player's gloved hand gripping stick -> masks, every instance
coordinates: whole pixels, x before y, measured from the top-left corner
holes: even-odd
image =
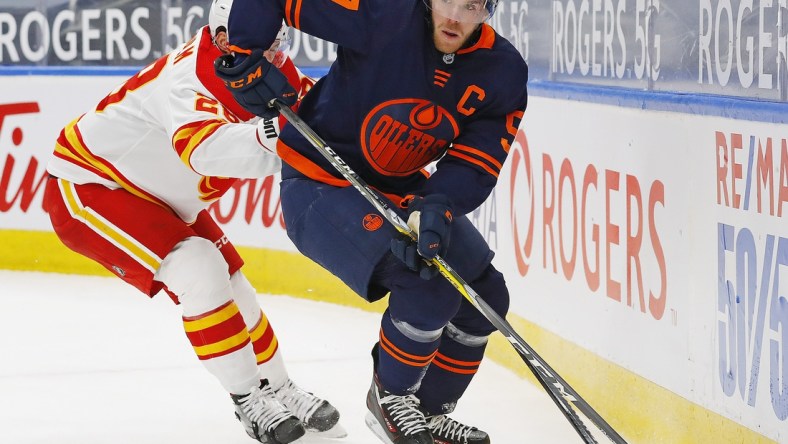
[[[255,49],[243,60],[235,66],[235,56],[231,54],[226,54],[219,57],[213,62],[216,75],[223,81],[237,102],[249,112],[266,119],[277,117],[279,113],[276,108],[270,107],[269,103],[274,99],[291,106],[296,103],[298,94],[283,73],[266,59],[263,50]]]
[[[433,266],[431,260],[438,255],[444,255],[448,249],[451,231],[452,213],[451,204],[447,196],[440,194],[430,194],[423,197],[415,196],[409,199],[407,224],[417,233],[417,243],[407,236],[391,239],[391,252],[413,271],[418,272],[422,279],[428,280],[438,275],[439,271],[437,267]]]
[[[627,444],[625,440],[559,375],[521,338],[508,322],[499,316],[444,260],[436,251],[430,262],[440,273],[503,334],[517,352],[534,375],[578,433],[586,444],[593,444],[597,442],[578,415],[573,406],[592,422],[615,444]],[[279,110],[284,117],[343,175],[400,233],[418,243],[417,233],[379,196],[301,119],[286,104],[274,99],[268,105]]]

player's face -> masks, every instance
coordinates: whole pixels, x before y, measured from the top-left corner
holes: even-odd
[[[433,7],[431,12],[433,24],[433,38],[436,49],[443,53],[447,54],[457,52],[474,32],[481,22],[460,21],[462,13],[455,9],[453,13],[445,8],[444,9]],[[433,0],[433,5],[444,4],[446,0]]]
[[[214,42],[221,51],[226,54],[230,52],[229,48],[229,44],[227,34],[225,31],[219,31],[214,38]]]

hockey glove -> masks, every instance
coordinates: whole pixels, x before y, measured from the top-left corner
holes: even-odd
[[[441,194],[433,194],[423,197],[415,197],[408,206],[408,225],[418,233],[418,242],[416,243],[408,239],[398,238],[392,239],[391,246],[392,253],[412,270],[418,272],[423,279],[430,279],[438,274],[437,268],[428,264],[425,260],[430,261],[437,255],[444,255],[448,248],[450,237],[450,228],[452,220],[451,204],[446,196]]]
[[[288,106],[295,105],[297,98],[297,93],[286,77],[281,71],[266,60],[261,49],[256,49],[245,59],[236,66],[233,66],[235,59],[233,55],[229,54],[218,57],[214,63],[216,75],[222,80],[233,95],[236,101],[246,110],[258,116],[270,119],[276,117],[279,111],[269,105],[276,98]]]

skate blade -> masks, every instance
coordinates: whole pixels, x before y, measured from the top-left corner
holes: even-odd
[[[307,435],[309,436],[316,437],[333,439],[344,438],[347,436],[347,432],[341,424],[337,423],[330,429],[324,431],[320,431],[307,429]]]
[[[394,444],[389,438],[387,434],[380,424],[371,412],[368,412],[365,417],[365,422],[368,428],[383,442],[389,444]]]

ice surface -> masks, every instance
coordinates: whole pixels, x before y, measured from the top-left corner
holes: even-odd
[[[195,444],[199,443],[254,444],[234,418],[230,398],[196,359],[182,329],[179,309],[163,293],[151,300],[118,279],[113,278],[7,271],[0,270],[0,444]],[[284,296],[260,295],[259,299],[278,336],[291,377],[304,388],[329,400],[341,411],[341,422],[349,434],[345,439],[329,439],[306,436],[299,444],[377,444],[377,438],[364,426],[365,398],[371,379],[371,360],[369,351],[378,334],[379,315],[347,307]],[[543,390],[487,359],[452,417],[488,431],[494,444],[552,443],[582,443],[580,439]]]

